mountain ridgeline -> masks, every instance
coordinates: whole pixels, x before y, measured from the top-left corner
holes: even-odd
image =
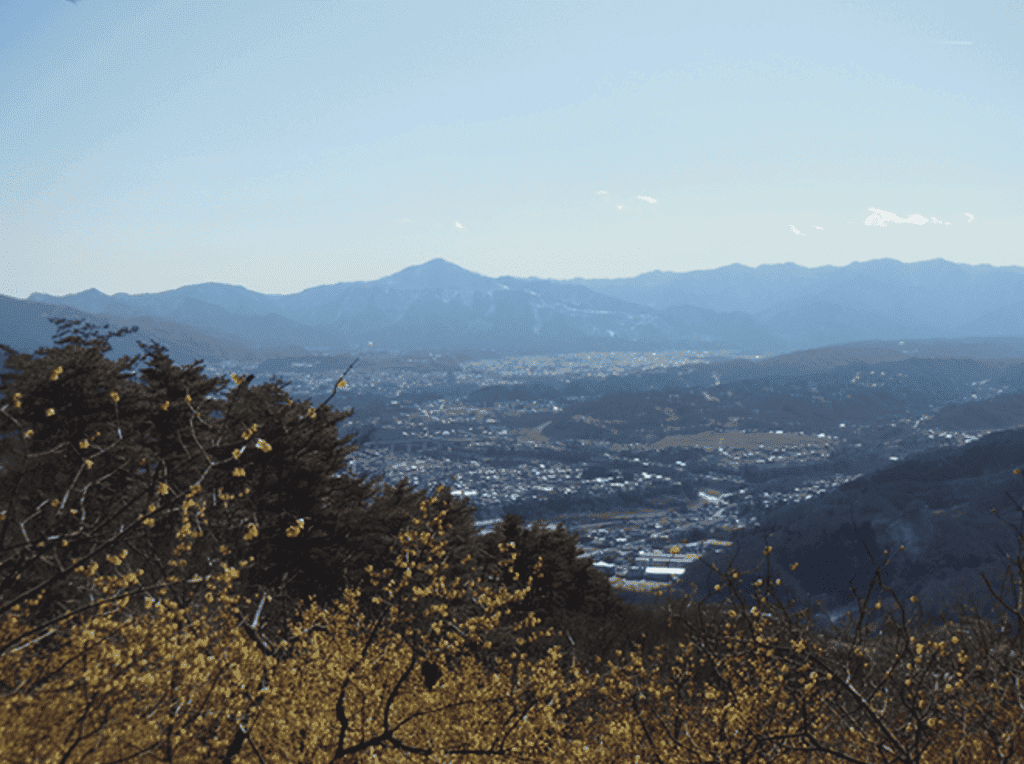
[[[803,561],[798,573],[782,576],[801,600],[831,613],[850,607],[850,577],[872,570],[869,557],[906,547],[892,570],[900,594],[917,593],[933,614],[963,593],[985,597],[978,572],[997,574],[1006,518],[1024,498],[1011,469],[1020,463],[1024,420],[1024,311],[1019,310],[1024,268],[957,265],[940,260],[909,264],[886,260],[810,269],[790,264],[681,273],[649,273],[630,279],[564,281],[484,277],[438,259],[376,281],[318,286],[293,295],[266,295],[226,284],[199,284],[155,294],[108,296],[94,289],[61,298],[34,293],[27,301],[0,296],[0,342],[26,354],[52,345],[53,317],[140,326],[138,339],[163,345],[174,364],[247,362],[256,377],[291,377],[315,405],[334,395],[333,380],[357,361],[350,421],[362,447],[439,456],[446,470],[470,473],[479,459],[512,464],[527,461],[578,465],[579,479],[541,499],[508,489],[505,509],[530,519],[592,514],[612,502],[628,509],[684,494],[694,501],[707,487],[726,492],[753,524],[733,533],[738,566],[755,566],[769,543],[788,564]],[[754,355],[665,365],[627,373],[536,375],[527,363],[516,378],[493,379],[477,367],[470,381],[465,361],[533,354],[716,349]],[[478,419],[427,421],[412,403],[450,398]],[[824,495],[781,500],[815,478],[840,475]],[[699,565],[689,565],[684,583],[706,593],[716,580]],[[139,354],[134,337],[110,337],[108,359]],[[953,433],[989,433],[979,442],[952,449]],[[629,494],[630,476],[655,474],[660,481]],[[594,485],[604,479],[623,491],[605,496]],[[510,403],[542,401],[547,405],[517,412]]]
[[[560,280],[482,276],[439,258],[377,280],[317,286],[290,295],[262,294],[236,285],[204,283],[151,294],[105,294],[94,289],[63,296],[34,293],[26,300],[0,296],[0,330],[6,343],[28,351],[48,344],[51,330],[47,317],[85,318],[139,326],[141,335],[162,343],[176,362],[260,361],[281,357],[365,352],[468,354],[476,357],[604,351],[653,351],[699,347],[764,357],[842,343],[940,338],[1024,337],[1024,315],[1018,298],[1024,291],[1024,268],[962,265],[940,259],[906,264],[890,259],[808,268],[789,263],[750,268],[740,265],[682,273],[652,272],[631,278]],[[124,337],[112,352],[133,352],[136,345]],[[1008,353],[1006,345],[992,348],[998,356]],[[914,353],[913,342],[900,350]]]

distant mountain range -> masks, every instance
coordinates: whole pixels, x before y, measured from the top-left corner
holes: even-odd
[[[51,346],[55,328],[47,317],[82,318],[100,326],[139,325],[139,333],[112,341],[111,358],[139,353],[136,340],[161,342],[176,362],[259,362],[274,358],[359,352],[368,349],[395,353],[493,355],[549,354],[587,351],[732,350],[740,354],[770,356],[833,345],[870,341],[906,341],[897,352],[912,353],[914,341],[938,338],[1024,337],[1024,268],[959,265],[941,259],[907,264],[892,259],[810,268],[788,263],[751,268],[740,265],[681,273],[655,271],[632,278],[560,280],[481,276],[439,258],[378,280],[317,286],[289,295],[267,295],[229,284],[203,283],[157,293],[107,295],[94,289],[61,297],[33,292],[26,301],[0,295],[0,341],[24,353]]]

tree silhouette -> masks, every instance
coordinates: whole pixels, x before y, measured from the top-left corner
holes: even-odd
[[[164,587],[182,603],[193,594],[188,579],[207,576],[220,560],[233,565],[252,557],[236,588],[250,600],[250,618],[262,623],[271,642],[284,632],[286,619],[311,595],[328,602],[347,588],[365,583],[367,565],[386,566],[390,549],[426,492],[352,475],[346,466],[354,433],[339,439],[336,426],[353,412],[333,410],[328,400],[316,407],[289,399],[278,379],[253,388],[252,376],[237,378],[223,401],[212,397],[230,384],[225,377],[205,378],[200,362],[176,368],[160,345],[143,346],[149,364],[135,376],[131,371],[139,357],[107,361],[108,339],[130,330],[100,335],[88,324],[35,359],[8,348],[8,367],[19,373],[0,375],[7,404],[0,408],[4,415],[0,455],[11,468],[0,475],[0,496],[5,503],[0,533],[0,614],[45,589],[48,593],[36,615],[52,618],[89,604],[96,594],[70,576],[74,567],[116,552],[130,568],[143,570],[139,586],[151,586],[173,575],[180,580]],[[471,504],[456,500],[451,513],[458,537],[452,546],[464,552],[473,533]],[[181,543],[173,533],[182,512],[200,532],[176,570],[166,565]],[[153,511],[161,495],[185,502],[185,509]],[[78,323],[55,318],[65,332]]]
[[[669,602],[666,623],[641,622],[661,630],[601,656],[587,630],[618,611],[566,529],[525,528],[520,517],[507,516],[494,534],[474,536],[469,505],[441,487],[430,495],[335,473],[352,445],[329,431],[346,414],[289,400],[277,383],[255,387],[238,376],[224,401],[207,398],[228,381],[205,379],[197,363],[178,370],[155,344],[140,383],[123,374],[135,361],[103,359],[105,339],[76,336],[37,359],[12,353],[3,382],[0,506],[0,758],[4,761],[478,761],[541,762],[694,761],[908,763],[1016,761],[1022,749],[1019,641],[993,640],[984,621],[970,627],[909,624],[903,605],[882,579],[889,557],[876,568],[850,638],[827,638],[787,612],[767,547],[750,602],[732,564],[719,573],[722,603]],[[554,644],[554,625],[563,625],[570,656]],[[998,599],[1021,622],[1020,602]],[[1024,577],[1024,534],[1016,569]]]

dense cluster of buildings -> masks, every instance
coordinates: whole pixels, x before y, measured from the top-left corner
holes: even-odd
[[[598,354],[569,358],[536,357],[464,362],[454,371],[438,372],[396,367],[377,373],[371,366],[355,367],[348,378],[353,387],[339,391],[332,404],[339,408],[358,404],[353,388],[371,393],[376,409],[373,434],[349,460],[354,472],[380,474],[392,484],[404,478],[422,490],[445,484],[477,505],[478,526],[484,532],[511,502],[570,496],[608,497],[657,493],[665,499],[649,511],[633,512],[598,523],[594,517],[558,518],[579,534],[579,550],[620,587],[653,587],[673,580],[702,557],[724,550],[731,542],[720,537],[740,526],[739,514],[749,518],[753,509],[806,500],[856,478],[859,474],[796,478],[787,487],[760,490],[736,474],[745,465],[761,468],[819,463],[841,449],[871,451],[873,458],[897,461],[914,452],[938,444],[963,445],[982,435],[927,429],[929,416],[906,418],[883,425],[845,425],[832,434],[776,431],[746,434],[745,429],[716,433],[696,481],[692,463],[657,461],[650,444],[598,442],[562,444],[543,438],[543,425],[517,426],[519,416],[526,422],[543,422],[539,414],[557,414],[570,400],[496,401],[488,404],[444,396],[408,395],[440,384],[473,383],[481,387],[506,382],[529,382],[545,377],[565,380],[705,361],[699,354]],[[288,393],[294,398],[319,396],[337,380],[296,370]],[[850,383],[873,387],[881,384],[884,373],[854,377]],[[696,482],[705,486],[720,483],[722,490],[702,488],[695,502],[682,491]],[[208,376],[244,370],[207,368]],[[608,465],[609,474],[595,474],[594,465]]]

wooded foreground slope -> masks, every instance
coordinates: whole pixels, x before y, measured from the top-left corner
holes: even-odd
[[[587,628],[618,607],[583,566],[566,562],[565,536],[545,536],[511,519],[490,539],[474,534],[471,507],[442,488],[429,495],[347,474],[331,478],[343,466],[347,443],[331,430],[346,414],[293,401],[275,384],[253,389],[240,377],[224,402],[205,398],[226,380],[206,380],[195,367],[175,368],[156,346],[140,385],[101,356],[105,339],[76,337],[34,359],[12,353],[3,381],[0,498],[0,760],[21,762],[218,761],[510,761],[979,762],[1020,760],[1024,747],[1020,602],[1003,602],[1016,622],[962,629],[947,624],[909,622],[901,603],[893,610],[878,566],[850,638],[827,641],[790,613],[770,572],[753,584],[760,597],[744,602],[733,567],[720,572],[720,603],[676,601],[657,613],[631,612],[645,629],[627,644],[614,646],[628,631],[592,635]],[[1019,587],[1024,574],[1024,550],[1008,573]]]

